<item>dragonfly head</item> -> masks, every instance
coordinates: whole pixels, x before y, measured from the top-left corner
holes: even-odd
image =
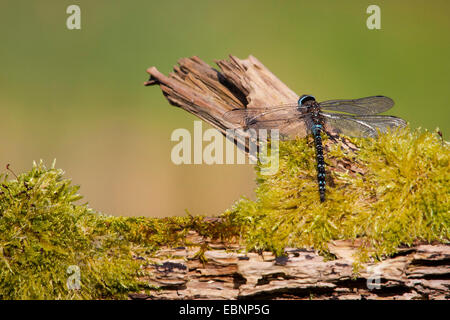
[[[311,103],[306,103],[315,101],[315,97],[311,95],[303,95],[299,98],[298,103],[298,107],[304,107],[309,105]]]

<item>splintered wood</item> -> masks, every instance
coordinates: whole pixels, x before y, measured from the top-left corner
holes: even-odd
[[[213,68],[197,57],[179,59],[179,66],[174,66],[174,72],[167,77],[159,72],[154,66],[147,70],[151,77],[149,81],[145,82],[146,86],[158,84],[166,97],[171,104],[180,107],[204,120],[223,132],[228,128],[233,128],[234,124],[227,122],[221,116],[226,112],[236,108],[251,108],[297,102],[299,96],[291,90],[265,67],[262,63],[252,56],[245,60],[241,60],[231,55],[229,60],[222,60],[216,61],[220,71]]]
[[[243,150],[248,152],[248,145],[249,133],[222,117],[228,111],[239,108],[253,108],[290,103],[296,103],[298,96],[266,68],[262,63],[252,56],[245,60],[241,60],[231,55],[229,60],[222,60],[216,61],[220,71],[213,68],[197,57],[180,59],[173,72],[166,76],[159,72],[154,66],[147,70],[151,77],[145,84],[146,86],[153,85],[159,85],[164,95],[171,104],[179,107],[205,121],[226,135],[226,129],[235,129],[236,138],[232,142],[240,146]]]

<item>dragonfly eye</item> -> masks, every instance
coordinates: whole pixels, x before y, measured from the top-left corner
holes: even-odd
[[[303,95],[299,98],[298,103],[299,107],[302,107],[303,106],[305,102],[310,101],[315,101],[315,97],[311,95]]]

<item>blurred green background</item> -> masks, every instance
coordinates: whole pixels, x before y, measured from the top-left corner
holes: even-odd
[[[187,209],[194,214],[219,214],[243,194],[252,197],[255,177],[251,165],[173,165],[170,159],[170,152],[175,143],[170,141],[171,132],[178,127],[192,130],[194,117],[180,109],[168,105],[158,87],[143,87],[143,82],[148,78],[145,70],[152,65],[167,74],[179,58],[196,55],[209,63],[232,54],[244,59],[251,53],[298,94],[307,93],[314,94],[318,100],[360,97],[381,94],[393,98],[397,105],[388,113],[405,118],[413,127],[440,128],[447,140],[450,133],[448,100],[450,84],[450,1],[436,1],[283,1],[214,1],[74,1],[49,0],[45,1],[1,0],[0,5],[0,89],[0,163],[2,172],[8,162],[17,173],[30,169],[33,160],[43,159],[49,166],[55,157],[57,166],[64,169],[68,177],[81,186],[81,193],[94,209],[110,214],[157,216],[180,215]],[[381,30],[368,30],[366,26],[366,7],[375,3],[381,7]],[[80,5],[82,30],[66,29],[66,8],[72,4]]]

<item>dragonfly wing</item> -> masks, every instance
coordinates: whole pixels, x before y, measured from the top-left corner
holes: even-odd
[[[394,101],[391,98],[383,96],[373,96],[364,98],[349,100],[332,100],[321,102],[320,105],[323,110],[335,112],[336,111],[341,112],[345,112],[350,114],[359,115],[373,115],[389,110],[394,105]]]
[[[378,136],[378,131],[385,132],[390,128],[402,127],[406,126],[406,122],[400,118],[392,116],[375,115],[359,116],[355,116],[339,114],[334,114],[322,113],[325,119],[325,130],[335,134],[342,134],[354,137],[374,137]]]
[[[223,114],[223,119],[231,123],[239,125],[243,127],[248,119],[252,118],[260,114],[268,111],[268,109],[253,108],[251,109],[244,109],[240,108],[242,109],[234,109]]]
[[[274,118],[282,114],[287,114],[290,112],[296,112],[298,104],[284,104],[275,106],[259,108],[246,108],[234,109],[223,114],[224,120],[237,124],[245,124],[245,122],[249,122],[250,120],[260,118],[260,117],[267,118]]]
[[[281,140],[292,140],[296,138],[302,138],[308,135],[309,131],[307,121],[304,120],[306,119],[299,119],[296,121],[292,121],[284,125],[279,128],[279,135]]]
[[[297,118],[299,117],[294,117],[289,119],[282,119],[261,121],[257,121],[250,125],[245,128],[246,130],[251,129],[256,130],[258,135],[260,129],[264,129],[268,131],[268,136],[270,136],[272,130],[278,130],[280,140],[291,140],[297,138],[302,138],[306,136],[309,131],[307,122],[305,117]]]
[[[236,124],[246,130],[251,129],[257,130],[262,129],[270,130],[279,129],[280,139],[286,140],[298,137],[303,137],[307,135],[308,129],[307,131],[309,118],[308,114],[303,114],[297,110],[296,105],[288,105],[290,106],[277,107],[269,109],[259,109],[253,108],[232,110],[224,114],[224,119],[228,121]]]
[[[291,104],[287,105],[273,107],[269,108],[258,108],[236,109],[227,112],[223,114],[223,119],[229,122],[239,125],[242,127],[263,126],[261,123],[267,123],[268,128],[270,127],[274,127],[276,124],[275,120],[286,120],[302,116],[302,113],[297,110],[296,105]]]

